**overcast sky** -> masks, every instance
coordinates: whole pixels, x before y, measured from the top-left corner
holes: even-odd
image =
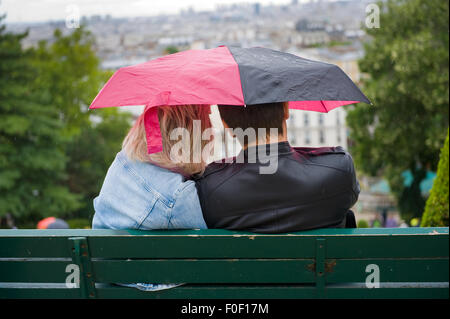
[[[0,14],[7,13],[7,22],[32,22],[54,20],[64,20],[68,14],[68,8],[72,5],[77,5],[81,13],[79,14],[88,16],[96,14],[103,15],[110,14],[114,17],[135,16],[146,16],[155,15],[163,13],[178,13],[180,9],[192,7],[197,10],[213,9],[219,4],[244,3],[250,3],[259,2],[262,4],[285,4],[291,2],[290,0],[0,0]]]

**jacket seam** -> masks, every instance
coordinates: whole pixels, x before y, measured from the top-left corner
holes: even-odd
[[[137,229],[140,229],[142,225],[148,218],[152,212],[156,204],[159,200],[159,198],[155,198],[155,200],[151,202],[151,203],[146,209],[146,215],[142,218],[137,227]]]
[[[342,169],[335,167],[322,164],[316,163],[310,162],[312,161],[307,160],[306,162],[302,163],[303,165],[316,166],[325,167],[331,169],[333,169],[339,171],[343,173],[352,175],[352,172],[348,171],[349,170]],[[290,158],[286,158],[290,160],[299,163],[294,159]]]
[[[174,208],[181,193],[188,187],[190,183],[185,182],[182,186],[178,187],[179,188],[175,191],[174,196],[172,207],[170,207],[170,210],[168,218],[168,226],[169,226],[173,217],[173,208]]]
[[[122,163],[123,167],[127,170],[143,185],[145,190],[150,193],[152,194],[166,206],[170,209],[170,203],[171,201],[155,190],[149,185],[146,183],[144,179],[140,177],[130,165],[120,156],[117,156],[118,160]]]

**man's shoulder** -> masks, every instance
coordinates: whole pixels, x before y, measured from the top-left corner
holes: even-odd
[[[311,156],[319,156],[335,154],[348,154],[348,153],[343,147],[339,146],[334,146],[336,147],[292,147],[295,152]]]
[[[353,160],[349,152],[339,145],[335,147],[329,147],[309,148],[297,147],[293,148],[296,153],[301,156],[307,159],[308,164],[326,166],[345,171],[350,172],[354,170],[353,164]]]

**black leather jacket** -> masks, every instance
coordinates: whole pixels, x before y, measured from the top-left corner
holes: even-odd
[[[204,174],[196,179],[196,184],[204,218],[208,227],[235,230],[244,230],[263,233],[280,233],[327,227],[345,227],[347,212],[357,201],[360,190],[351,156],[341,147],[311,148],[291,148],[287,142],[278,143],[278,170],[273,174],[260,174],[259,169],[262,164],[257,157],[256,163],[237,163],[235,158],[232,163],[213,163],[208,166]],[[245,160],[257,153],[256,147],[251,147],[243,152]]]

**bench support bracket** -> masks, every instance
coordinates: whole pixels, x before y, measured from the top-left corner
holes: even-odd
[[[73,262],[79,266],[80,272],[80,290],[82,298],[87,298],[91,299],[96,297],[95,281],[92,269],[91,260],[87,238],[85,237],[73,237],[68,239]]]
[[[325,298],[326,272],[326,238],[318,238],[316,241],[316,253],[315,270],[316,284],[317,298]]]

